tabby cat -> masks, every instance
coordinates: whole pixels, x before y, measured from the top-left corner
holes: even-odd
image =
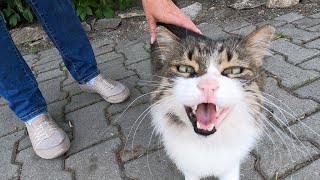
[[[196,180],[211,176],[217,177],[221,180],[239,180],[240,163],[253,147],[261,134],[262,120],[256,116],[261,110],[257,104],[262,104],[261,88],[263,81],[260,69],[264,57],[268,52],[268,47],[275,31],[274,27],[267,25],[260,28],[243,39],[236,37],[217,41],[176,26],[162,24],[156,28],[157,41],[151,46],[152,67],[154,75],[158,80],[157,88],[153,91],[152,100],[155,104],[152,110],[152,122],[161,137],[168,155],[184,175],[186,180]]]

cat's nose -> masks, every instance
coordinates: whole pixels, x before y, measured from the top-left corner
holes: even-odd
[[[205,102],[210,102],[210,101],[212,98],[214,91],[218,89],[219,87],[219,86],[218,82],[213,80],[204,79],[199,82],[198,87],[201,91],[204,98]]]

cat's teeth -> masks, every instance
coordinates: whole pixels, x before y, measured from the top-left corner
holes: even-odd
[[[200,129],[201,127],[200,123],[198,121],[197,123],[197,128]]]
[[[192,107],[192,110],[193,114],[196,114],[197,106],[198,105],[196,105]]]
[[[221,114],[222,108],[219,108],[217,105],[216,108],[216,115],[217,117]]]
[[[207,129],[207,131],[212,131],[214,127],[214,124],[211,124]]]

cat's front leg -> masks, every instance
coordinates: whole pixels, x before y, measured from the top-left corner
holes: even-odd
[[[220,176],[219,175],[219,180],[239,180],[240,178],[240,164],[239,164],[234,167],[229,169],[231,170],[227,171],[226,172],[226,173]]]

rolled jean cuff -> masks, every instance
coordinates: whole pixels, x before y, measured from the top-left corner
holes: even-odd
[[[45,107],[41,107],[43,108],[40,108],[36,110],[31,113],[30,113],[27,115],[23,117],[19,117],[22,121],[27,122],[29,120],[30,120],[35,117],[39,115],[47,113],[47,108]]]
[[[92,79],[96,77],[100,74],[100,72],[98,69],[96,72],[92,73],[88,76],[84,78],[77,83],[82,84],[86,84],[88,82]]]

